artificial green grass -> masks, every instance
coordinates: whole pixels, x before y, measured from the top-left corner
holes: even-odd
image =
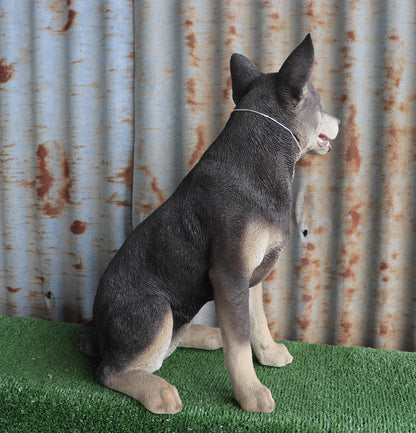
[[[183,410],[177,415],[154,415],[144,409],[137,401],[101,386],[93,376],[98,362],[80,353],[77,348],[77,334],[79,324],[55,323],[32,319],[0,317],[0,432],[20,433],[77,432],[218,432],[350,432],[405,433],[416,432],[416,354],[361,348],[348,348],[293,342],[286,343],[294,358],[293,364],[282,368],[270,368],[254,364],[258,377],[270,389],[276,401],[276,410],[271,414],[252,414],[242,411],[234,400],[230,381],[223,363],[222,349],[211,352],[187,349],[179,349],[165,361],[158,373],[178,388],[183,404]]]

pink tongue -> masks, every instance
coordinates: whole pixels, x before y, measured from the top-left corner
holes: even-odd
[[[332,149],[332,147],[330,143],[328,138],[325,135],[321,134],[320,136],[319,134],[318,141],[319,143],[324,146],[328,146],[330,152]]]

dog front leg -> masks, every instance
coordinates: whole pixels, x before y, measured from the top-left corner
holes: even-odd
[[[218,320],[220,325],[224,352],[224,361],[230,375],[235,397],[242,409],[251,412],[272,412],[276,406],[269,389],[259,381],[254,370],[250,341],[249,308],[249,289],[238,289],[226,283],[229,279],[216,276],[212,278],[214,289],[214,294]]]
[[[263,365],[278,367],[284,366],[292,362],[293,358],[283,344],[276,343],[273,339],[268,328],[266,316],[264,311],[262,283],[250,288],[250,337],[253,350],[259,362]]]

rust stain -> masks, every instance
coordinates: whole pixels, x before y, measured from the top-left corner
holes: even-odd
[[[297,323],[298,323],[299,327],[302,331],[304,331],[308,329],[311,323],[309,320],[302,320],[296,319]]]
[[[296,165],[300,166],[301,167],[308,167],[312,165],[311,159],[307,156],[309,155],[304,155],[302,158],[297,161]]]
[[[43,210],[47,216],[54,217],[58,216],[62,210],[62,207],[60,206],[54,206],[50,203],[48,202],[43,206]]]
[[[310,302],[312,300],[312,296],[308,295],[306,295],[306,294],[302,296],[302,301],[305,303]]]
[[[263,298],[263,302],[266,304],[270,304],[272,301],[272,296],[268,293],[264,293]]]
[[[349,31],[347,32],[346,33],[346,39],[351,42],[356,41],[356,38],[355,31]]]
[[[315,250],[315,245],[312,243],[308,243],[306,246],[307,250],[311,251]]]
[[[197,46],[197,39],[195,33],[192,32],[185,37],[186,41],[186,45],[190,48],[190,55],[192,60],[192,64],[194,67],[198,67],[200,59],[195,55],[195,50]]]
[[[346,161],[350,163],[353,167],[355,171],[359,171],[361,164],[361,157],[358,146],[360,138],[360,134],[358,134],[357,127],[355,121],[357,113],[356,107],[352,104],[349,108],[348,126],[349,134],[349,145],[346,152]]]
[[[312,264],[317,267],[321,266],[320,265],[320,260],[318,259],[316,259],[312,261]]]
[[[38,298],[39,296],[39,292],[35,291],[33,291],[29,290],[28,293],[25,298],[31,300],[39,299]]]
[[[270,282],[274,281],[276,277],[277,271],[276,269],[273,269],[268,275],[265,279],[265,281]]]
[[[346,340],[350,335],[351,329],[353,325],[349,322],[345,320],[343,320],[340,324],[341,329],[342,329]],[[343,341],[345,341],[344,339]]]
[[[47,159],[49,152],[45,143],[39,145],[37,150],[38,166],[38,174],[36,178],[40,186],[36,189],[38,198],[46,201],[55,179],[47,167]],[[70,203],[70,190],[71,183],[68,179],[70,174],[69,164],[65,156],[61,164],[63,178],[65,181],[64,185],[60,190],[55,198],[55,203],[53,204],[49,201],[44,204],[42,208],[44,212],[47,216],[54,217],[60,214],[66,203]]]
[[[311,18],[314,18],[315,14],[313,8],[313,1],[309,1],[306,5],[306,10],[305,15]]]
[[[65,203],[70,203],[70,194],[69,189],[70,185],[68,184],[62,188],[60,192],[60,196]],[[62,210],[62,205],[61,208]]]
[[[158,184],[156,177],[152,174],[148,167],[144,166],[140,166],[139,169],[144,171],[151,179],[151,188],[157,197],[160,205],[165,201],[163,193],[159,187]]]
[[[394,87],[398,88],[400,85],[404,71],[405,67],[404,66],[405,62],[403,62],[397,66],[388,65],[385,67],[386,71],[386,76],[389,81],[393,83]]]
[[[140,203],[139,205],[140,211],[146,214],[150,214],[151,213],[153,209],[152,205],[143,203]]]
[[[227,80],[226,81],[226,85],[223,89],[222,92],[223,98],[225,101],[229,101],[231,93],[232,85],[231,76],[228,76]]]
[[[387,98],[383,98],[382,100],[383,104],[383,109],[386,111],[390,111],[394,106],[396,102],[395,95],[391,95]]]
[[[80,262],[77,264],[73,265],[74,268],[78,270],[81,270],[82,272],[83,268],[83,264],[81,256],[80,258]]]
[[[380,324],[380,335],[387,335],[388,333],[388,324],[384,322]]]
[[[132,168],[130,164],[129,166],[128,166],[118,174],[116,176],[117,178],[122,179],[123,182],[127,187],[132,188]]]
[[[186,90],[188,94],[188,97],[186,102],[191,105],[197,105],[197,102],[195,101],[196,89],[196,84],[195,79],[191,78],[189,78],[186,82]]]
[[[261,9],[265,9],[273,7],[273,5],[270,1],[266,0],[264,1],[262,1],[260,5]]]
[[[310,262],[308,258],[302,258],[301,261],[301,267],[304,266],[306,266],[310,264]]]
[[[276,325],[276,321],[274,320],[270,321],[272,322],[268,322],[268,327],[270,331],[271,333],[272,331],[275,327]]]
[[[225,42],[226,45],[231,45],[235,39],[236,36],[238,36],[237,30],[235,26],[230,26],[228,30],[227,35],[228,36]]]
[[[78,235],[83,234],[85,231],[87,227],[87,223],[83,222],[79,220],[75,220],[71,225],[70,229],[73,234]]]
[[[120,200],[115,202],[116,205],[122,207],[131,207],[131,203],[128,201],[122,201]]]
[[[37,152],[38,161],[39,175],[36,177],[39,181],[40,185],[37,189],[37,194],[40,199],[44,198],[49,191],[55,178],[51,174],[47,168],[46,161],[46,157],[48,156],[48,152],[44,144],[39,144]]]
[[[62,13],[62,11],[65,7],[65,6],[69,8],[72,4],[72,0],[55,0],[49,2],[48,6],[50,10],[56,13]]]
[[[194,33],[192,33],[186,36],[187,46],[193,50],[195,49],[196,45],[196,37]]]
[[[351,269],[349,268],[347,268],[344,272],[340,273],[340,277],[341,276],[346,279],[349,278],[354,277],[354,275]]]
[[[348,100],[349,96],[348,98],[348,95],[344,94],[342,94],[339,99],[340,99],[341,102],[344,103]]]
[[[74,25],[76,14],[77,16],[77,12],[72,9],[68,9],[67,21],[63,27],[61,31],[64,32],[68,31]]]
[[[381,262],[380,265],[379,269],[381,270],[385,270],[388,269],[389,266],[388,265],[386,262]]]
[[[391,34],[390,36],[389,34],[389,38],[390,40],[399,41],[400,39],[400,37],[399,36],[395,34]]]
[[[121,183],[123,184],[130,189],[132,189],[133,179],[132,170],[132,166],[130,165],[123,169],[118,173],[114,176],[107,177],[106,179],[108,182],[115,183]]]
[[[346,292],[346,297],[348,301],[351,301],[354,296],[355,292],[356,294],[357,289],[355,288],[349,288]]]
[[[17,305],[14,303],[10,301],[8,301],[7,304],[6,304],[12,316],[18,315],[17,314]]]
[[[68,178],[70,174],[69,165],[69,164],[66,158],[65,157],[62,163],[63,170],[63,174],[65,178]]]
[[[131,207],[131,202],[130,202],[126,200],[119,200],[118,197],[118,193],[116,192],[115,191],[107,201],[107,203],[123,207]]]
[[[6,288],[8,292],[14,294],[20,291],[22,289],[20,288],[14,288],[7,286]]]
[[[12,77],[14,72],[14,68],[13,65],[7,63],[5,58],[1,58],[0,61],[0,83],[5,83],[9,81]]]
[[[205,146],[203,134],[203,130],[202,126],[198,126],[196,130],[198,138],[197,143],[193,152],[190,158],[188,165],[191,169],[196,163],[201,157],[205,149]]]
[[[350,223],[348,225],[350,226],[346,229],[345,233],[349,235],[353,234],[357,229],[360,223],[361,217],[361,215],[355,210],[350,210],[347,214],[348,219]]]
[[[392,325],[392,321],[393,317],[392,314],[388,314],[385,320],[384,321],[380,323],[379,329],[380,335],[385,336],[389,334],[390,332],[394,330],[393,326]]]
[[[280,17],[278,13],[276,11],[275,13],[269,14],[268,17],[272,19],[279,20]]]
[[[389,137],[390,135],[391,141],[390,139],[388,145],[389,160],[392,161],[397,161],[399,158],[399,150],[397,144],[401,140],[406,136],[406,132],[403,131],[393,125],[390,125],[387,130]]]
[[[349,264],[352,266],[358,263],[360,259],[360,256],[358,255],[352,255],[349,260]]]
[[[35,186],[36,185],[36,181],[34,181],[22,180],[19,184],[24,187],[28,187],[31,188]]]

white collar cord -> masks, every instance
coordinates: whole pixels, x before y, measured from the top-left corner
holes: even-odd
[[[260,112],[250,109],[237,109],[237,108],[233,110],[233,112],[237,111],[242,112],[251,112],[262,116],[276,123],[286,130],[290,133],[298,148],[300,153],[299,152],[298,160],[302,154],[302,150],[298,140],[297,139],[292,131],[287,127],[272,117]]]

